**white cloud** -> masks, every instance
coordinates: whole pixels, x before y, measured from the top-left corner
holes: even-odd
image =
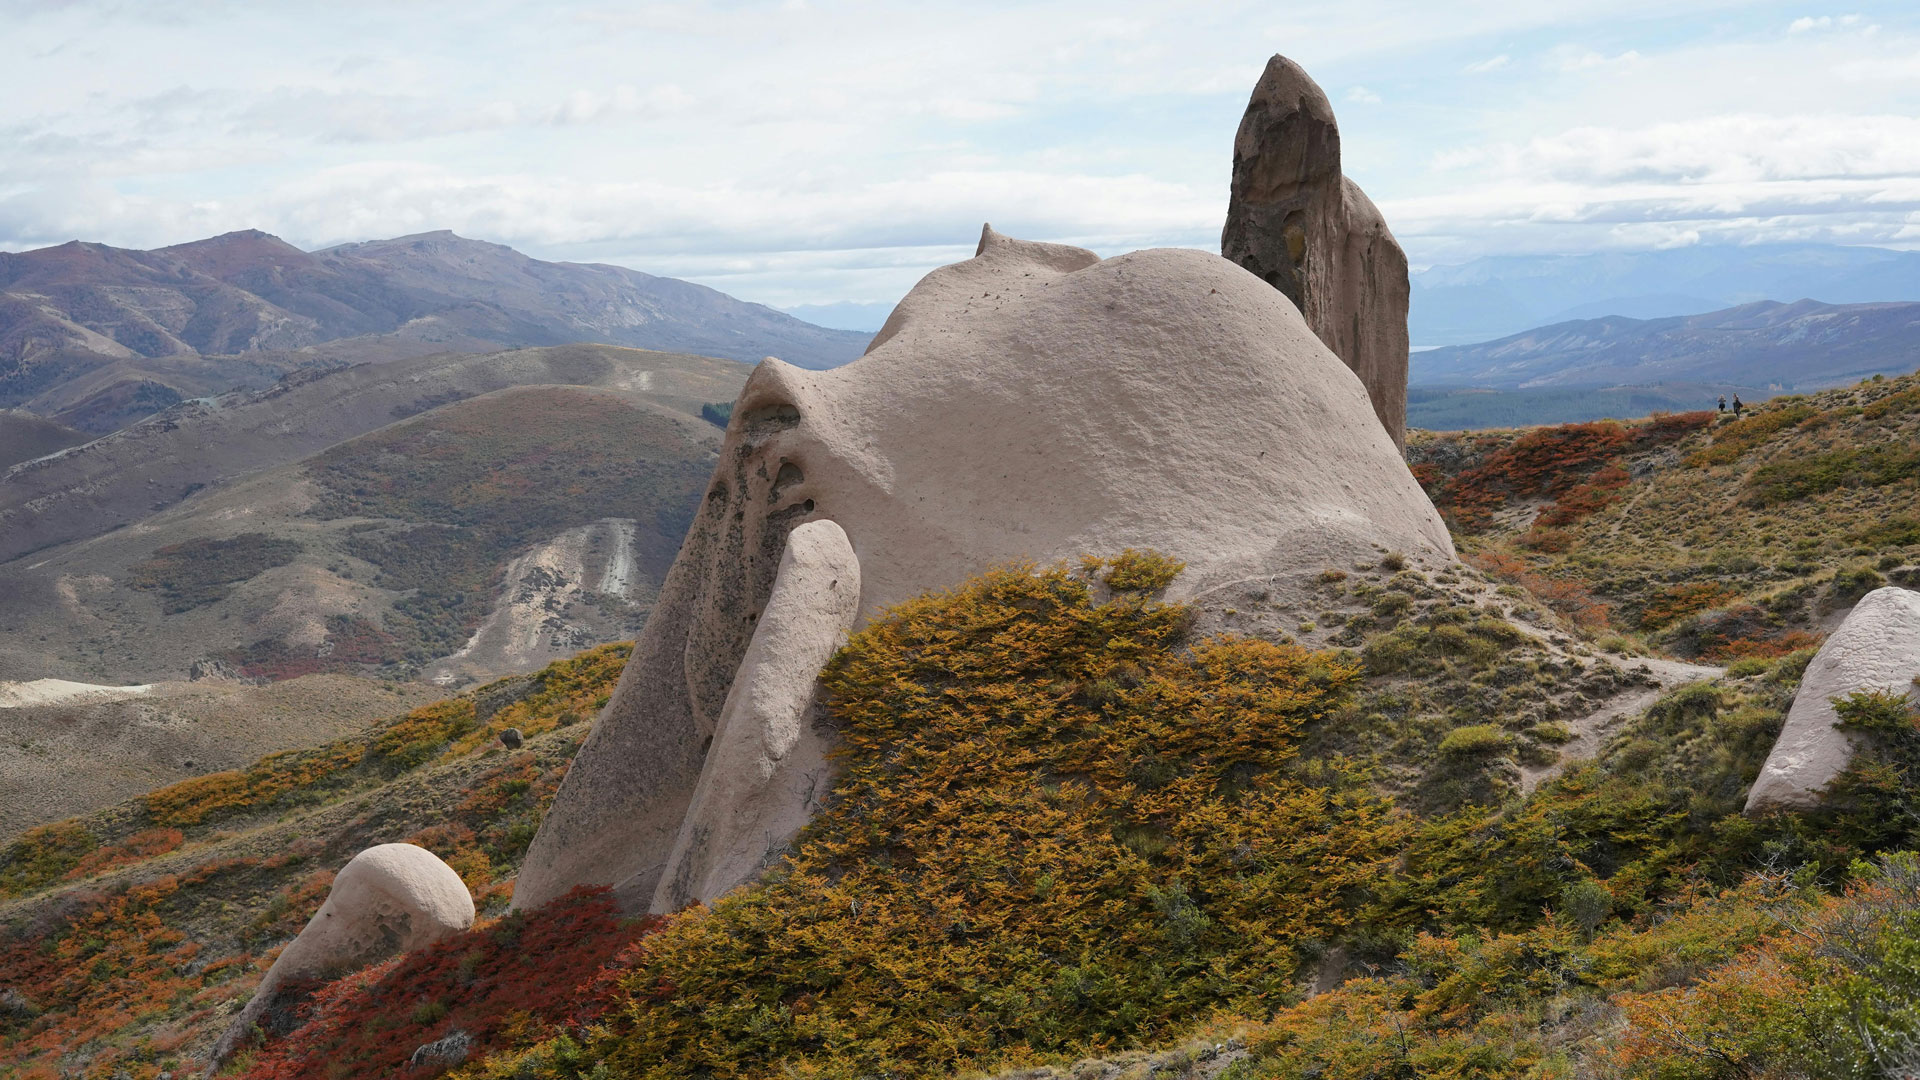
[[[1862,23],[1862,16],[1855,14],[1848,14],[1837,17],[1828,15],[1795,18],[1789,25],[1788,32],[1792,34],[1798,34],[1810,32],[1852,27]]]
[[[1843,236],[1856,243],[1914,237],[1920,17],[1892,0],[1853,0],[1863,14],[1783,35],[1784,14],[1739,0],[1449,0],[1309,0],[1279,8],[1253,0],[1190,7],[1165,0],[1044,0],[1018,5],[666,0],[641,4],[557,3],[542,11],[442,0],[339,0],[326,8],[215,2],[130,5],[123,0],[0,0],[12,62],[0,74],[0,249],[85,238],[145,247],[242,227],[262,227],[306,246],[446,227],[550,257],[617,261],[653,272],[694,276],[748,297],[784,303],[890,300],[930,266],[967,250],[980,223],[1111,251],[1148,244],[1215,245],[1224,211],[1234,128],[1268,51],[1288,50],[1339,99],[1346,166],[1387,211],[1396,233],[1422,263],[1497,251],[1718,242],[1772,235]]]
[[[1625,68],[1635,66],[1643,62],[1644,58],[1637,50],[1629,50],[1610,56],[1590,49],[1565,48],[1556,51],[1555,59],[1560,70],[1564,72],[1576,72],[1602,68]]]

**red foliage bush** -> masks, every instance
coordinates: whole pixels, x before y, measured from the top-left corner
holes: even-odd
[[[1551,578],[1533,571],[1523,559],[1497,551],[1489,551],[1466,556],[1468,562],[1496,578],[1521,586],[1543,603],[1578,626],[1590,630],[1602,630],[1611,627],[1611,606],[1596,598],[1586,586],[1566,578]]]
[[[1778,658],[1804,649],[1818,647],[1824,640],[1823,636],[1803,631],[1790,631],[1774,637],[1766,638],[1738,638],[1719,645],[1708,652],[1709,659],[1724,662],[1748,658]]]
[[[248,1080],[330,1080],[338,1076],[434,1075],[440,1069],[407,1069],[414,1049],[462,1029],[473,1039],[473,1056],[551,1034],[553,1025],[578,1026],[597,1019],[609,1009],[616,983],[611,972],[631,966],[638,942],[661,923],[657,918],[622,919],[608,889],[580,887],[537,910],[519,913],[324,986],[301,1006],[302,1023],[285,1038],[264,1048],[241,1075]]]
[[[66,880],[76,880],[100,873],[110,868],[136,862],[175,850],[184,842],[184,834],[177,828],[155,828],[136,833],[115,844],[96,849],[85,856],[65,875]]]
[[[1486,526],[1499,509],[1514,499],[1557,498],[1578,487],[1591,471],[1609,462],[1634,439],[1627,428],[1619,423],[1604,421],[1538,428],[1528,432],[1460,474],[1440,492],[1437,501],[1463,531],[1476,531]]]
[[[1716,582],[1677,583],[1648,600],[1641,615],[1640,624],[1643,629],[1658,629],[1684,618],[1738,599],[1738,593]]]
[[[1532,429],[1448,481],[1437,464],[1423,463],[1413,467],[1414,475],[1456,527],[1469,533],[1484,529],[1499,510],[1512,501],[1551,498],[1555,501],[1535,520],[1536,527],[1555,528],[1571,524],[1614,502],[1631,477],[1616,464],[1620,454],[1673,443],[1709,425],[1714,413],[1657,414],[1632,426],[1609,421],[1570,424]],[[1553,542],[1545,537],[1538,548]]]
[[[1635,429],[1635,441],[1638,446],[1649,447],[1676,442],[1714,423],[1716,412],[1703,410],[1675,414],[1667,413],[1655,413]]]

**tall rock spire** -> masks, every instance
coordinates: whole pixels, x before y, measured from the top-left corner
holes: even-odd
[[[1338,126],[1325,93],[1297,63],[1275,54],[1256,85],[1236,135],[1230,203],[1222,240],[1222,255],[1259,276],[1291,299],[1316,335],[1360,377],[1381,422],[1398,446],[1404,447],[1409,342],[1407,320],[1410,293],[1406,258],[1371,199],[1342,174]]]

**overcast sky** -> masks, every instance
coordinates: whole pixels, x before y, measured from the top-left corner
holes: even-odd
[[[86,239],[142,248],[257,227],[306,248],[446,228],[546,258],[610,262],[695,280],[771,305],[892,301],[930,267],[969,254],[982,220],[1016,236],[1081,243],[1107,254],[1157,244],[1218,248],[1237,120],[1268,54],[1297,58],[1330,93],[1341,121],[1346,169],[1377,200],[1416,266],[1486,255],[1799,239],[1920,248],[1920,4],[1902,0],[1837,7],[1703,0],[1357,0],[1238,3],[751,2],[596,4],[331,0],[327,3],[0,0],[0,250]]]

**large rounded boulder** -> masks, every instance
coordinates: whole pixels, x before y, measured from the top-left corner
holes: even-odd
[[[806,521],[836,522],[855,558],[860,617],[1001,565],[1154,548],[1187,563],[1170,597],[1199,603],[1254,582],[1274,587],[1393,548],[1414,561],[1450,562],[1454,550],[1441,520],[1403,461],[1359,378],[1323,344],[1284,294],[1234,263],[1199,250],[1147,250],[1104,260],[1083,249],[1014,240],[985,229],[975,258],[929,273],[898,306],[861,360],[819,373],[765,360],[740,394],[708,492],[613,698],[580,751],[531,848],[516,885],[515,906],[538,905],[580,884],[611,884],[629,906],[669,907],[686,894],[660,888],[714,740],[743,659],[769,603],[789,533]]]

